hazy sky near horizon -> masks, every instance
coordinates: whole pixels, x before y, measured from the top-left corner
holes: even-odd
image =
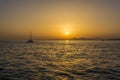
[[[9,39],[27,39],[29,36],[29,29],[33,30],[32,31],[32,34],[34,39],[42,39],[63,38],[70,37],[68,38],[77,37],[91,37],[110,38],[120,38],[120,0],[0,0],[0,39],[8,40]],[[67,36],[66,37],[65,32],[69,32],[69,35]]]

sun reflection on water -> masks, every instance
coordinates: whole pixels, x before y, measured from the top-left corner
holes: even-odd
[[[69,40],[66,40],[65,43],[68,44],[69,42]]]

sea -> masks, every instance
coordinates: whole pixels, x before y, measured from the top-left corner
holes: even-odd
[[[91,40],[38,40],[34,42],[36,43],[26,43],[26,41],[1,41],[0,44],[0,80],[120,80],[120,41],[111,41]]]

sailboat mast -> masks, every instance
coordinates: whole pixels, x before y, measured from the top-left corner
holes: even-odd
[[[34,41],[32,41],[32,33],[30,28],[29,31],[29,41],[28,39],[27,43],[34,43]]]
[[[32,34],[31,29],[29,30],[30,34],[30,40],[32,40]]]

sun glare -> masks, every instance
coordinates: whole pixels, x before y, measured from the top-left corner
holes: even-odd
[[[69,35],[69,32],[66,32],[66,35]]]

